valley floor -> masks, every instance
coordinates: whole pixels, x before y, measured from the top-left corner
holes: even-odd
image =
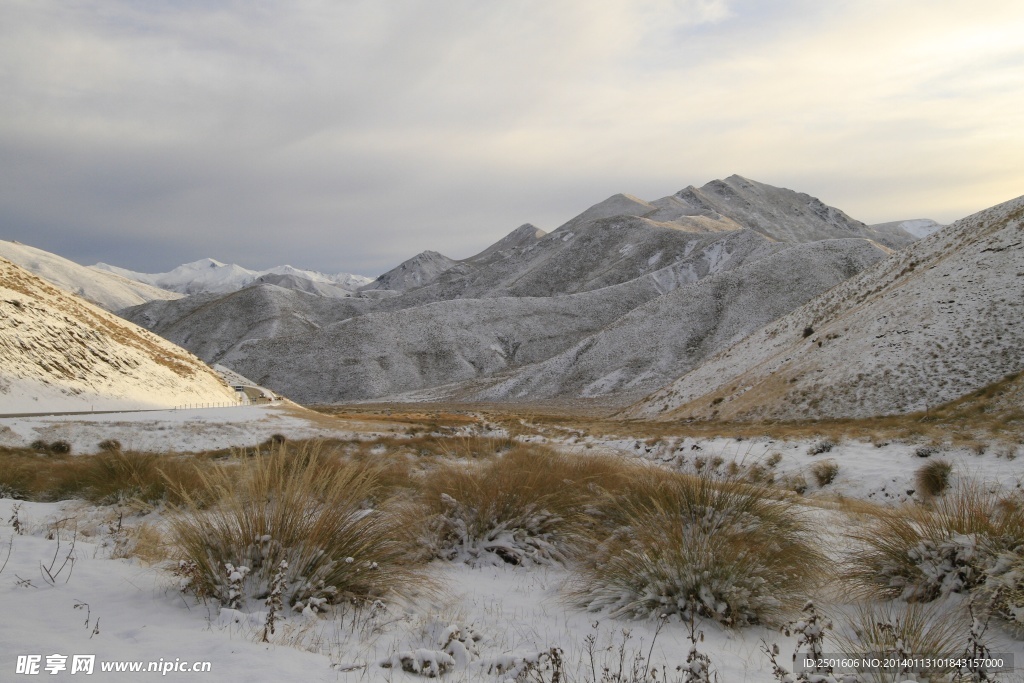
[[[95,655],[93,680],[145,680],[145,676],[101,670],[120,662],[155,664],[170,679],[233,681],[398,681],[423,679],[400,669],[403,656],[426,668],[458,631],[454,668],[443,681],[552,681],[551,652],[559,651],[563,681],[633,681],[646,670],[648,680],[680,680],[691,646],[688,623],[677,618],[620,619],[574,606],[567,598],[573,574],[559,563],[528,567],[478,566],[434,560],[427,568],[438,589],[407,600],[358,609],[341,607],[328,617],[287,613],[267,642],[260,642],[266,619],[265,610],[230,610],[181,592],[166,551],[128,550],[125,540],[143,526],[157,532],[149,541],[157,546],[169,513],[165,504],[141,506],[125,500],[106,506],[79,501],[31,502],[0,498],[0,644],[0,680],[32,680],[17,674],[20,656],[39,655],[40,674],[54,680],[77,680],[71,672],[73,655]],[[508,437],[579,454],[614,454],[650,461],[668,469],[690,473],[712,470],[752,473],[776,482],[812,516],[827,553],[840,558],[850,545],[848,532],[866,525],[877,506],[918,505],[923,499],[915,472],[939,459],[951,464],[951,486],[970,480],[990,491],[1014,492],[1024,476],[1024,448],[1009,440],[953,445],[928,440],[884,439],[869,440],[768,436],[723,437],[682,431],[638,438],[554,424],[551,420],[424,407],[421,412],[352,406],[341,419],[289,405],[114,415],[44,417],[0,420],[0,447],[15,448],[40,440],[67,439],[78,453],[94,452],[102,439],[117,439],[133,450],[182,453],[255,446],[280,433],[291,441],[308,438],[365,441],[373,453],[431,435],[450,440],[452,457],[468,453],[475,437]],[[695,627],[705,635],[697,645],[721,681],[774,681],[763,644],[779,644],[779,662],[788,668],[797,640],[765,625],[732,629],[698,618]],[[857,606],[844,591],[825,588],[817,597],[840,631]],[[1024,643],[994,622],[987,633],[992,652],[1013,654],[1024,668]],[[954,594],[931,604],[938,620],[961,619],[966,599]],[[210,673],[183,672],[182,665],[207,662]],[[1017,672],[1000,674],[1004,681],[1024,680]],[[50,675],[47,664],[68,666]]]

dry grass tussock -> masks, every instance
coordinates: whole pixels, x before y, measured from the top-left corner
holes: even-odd
[[[940,460],[934,460],[922,466],[915,473],[915,481],[918,492],[925,498],[931,498],[940,495],[949,488],[952,471],[952,465],[948,461]]]
[[[479,463],[444,463],[425,477],[419,486],[419,503],[410,513],[426,521],[422,532],[423,546],[430,556],[479,564],[526,564],[564,561],[571,553],[573,545],[586,521],[586,512],[600,487],[620,488],[638,466],[618,457],[561,454],[546,448],[520,446],[502,455]]]
[[[0,494],[19,499],[50,501],[80,498],[103,505],[132,499],[152,503],[166,499],[176,501],[175,491],[181,489],[197,490],[200,481],[198,471],[209,464],[209,458],[189,456],[147,454],[128,451],[110,450],[94,455],[81,456],[40,454],[27,449],[0,449]]]
[[[584,545],[592,550],[579,564],[575,602],[591,609],[609,608],[615,615],[641,616],[677,613],[689,618],[694,607],[698,616],[712,618],[724,624],[736,626],[752,623],[771,623],[799,607],[827,572],[828,561],[821,551],[813,525],[793,501],[768,485],[750,484],[723,477],[676,475],[652,470],[637,473],[622,491],[604,496],[598,505],[601,524],[588,530]]]
[[[344,600],[367,600],[390,594],[411,593],[431,587],[425,575],[410,557],[409,539],[399,517],[388,512],[387,505],[371,505],[378,497],[377,471],[373,467],[325,456],[319,448],[282,445],[270,454],[246,459],[234,466],[220,465],[201,473],[199,489],[178,488],[177,492],[184,502],[170,519],[171,540],[181,553],[182,570],[192,580],[192,589],[199,595],[215,596],[224,606],[240,607],[251,599],[266,599],[275,583],[284,580],[283,598],[288,606],[315,611]]]
[[[967,639],[969,627],[963,615],[917,603],[861,603],[842,620],[843,626],[833,637],[836,641],[836,651],[852,656],[890,657],[908,660],[921,657],[946,658],[962,653]],[[858,672],[862,681],[874,683],[895,683],[909,679],[906,674],[937,673],[948,674],[949,670],[941,670],[906,667],[902,670],[895,668],[868,669]]]
[[[913,506],[883,510],[865,525],[852,530],[850,534],[858,547],[850,558],[847,576],[866,597],[879,596],[926,603],[946,594],[970,591],[982,582],[989,567],[1000,556],[1024,545],[1024,510],[1019,499],[1002,497],[985,491],[976,484],[962,483],[942,497],[935,498],[929,506]]]

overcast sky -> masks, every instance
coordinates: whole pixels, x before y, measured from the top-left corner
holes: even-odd
[[[459,258],[475,253],[526,221],[548,230],[617,191],[653,199],[733,173],[814,195],[867,223],[924,216],[946,222],[1024,193],[1024,4],[1018,0],[534,0],[0,0],[0,238],[16,239],[90,265],[98,260],[151,273],[206,256],[255,268],[287,263],[300,267],[377,275],[424,248]]]

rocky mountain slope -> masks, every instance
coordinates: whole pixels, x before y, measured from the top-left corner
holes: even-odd
[[[368,284],[363,286],[362,290],[379,290],[402,291],[422,286],[431,283],[440,275],[459,262],[435,251],[427,250],[405,261]]]
[[[614,397],[618,402],[645,395],[697,366],[708,357],[892,253],[868,240],[828,240],[800,245],[688,284],[638,307],[559,354],[492,382],[447,387],[421,395],[435,398],[494,401],[564,397]]]
[[[265,276],[288,276],[294,280],[329,285],[337,289],[353,292],[372,281],[364,276],[342,273],[332,275],[299,269],[286,265],[260,271],[251,270],[234,264],[225,264],[213,259],[202,259],[191,263],[184,264],[166,273],[149,274],[137,272],[103,263],[96,264],[93,268],[100,271],[112,273],[133,280],[183,294],[226,293],[237,291]],[[302,284],[297,289],[310,286]]]
[[[114,311],[156,300],[171,300],[181,298],[181,294],[131,280],[109,272],[97,271],[51,253],[17,242],[0,240],[0,256],[14,263],[60,288],[77,295],[109,311]]]
[[[859,417],[924,410],[957,398],[1024,369],[1024,200],[1024,196],[964,218],[895,254],[758,331],[627,410],[627,416],[670,419],[700,418],[777,419],[828,417]]]
[[[52,285],[7,260],[0,259],[0,413],[28,413],[53,410],[64,411],[171,407],[191,403],[234,403],[234,393],[209,367],[187,352],[165,340]]]
[[[859,238],[872,239],[890,248],[900,248],[914,241],[914,235],[887,230],[878,231],[809,195],[757,182],[734,174],[723,180],[714,180],[699,188],[690,186],[662,201],[669,212],[663,216],[663,220],[681,220],[698,214],[721,222],[725,225],[737,224],[761,233],[773,240],[794,243],[841,238]],[[672,217],[675,212],[681,213],[679,218]]]
[[[224,363],[297,400],[322,402],[374,397],[480,376],[542,360],[562,351],[638,306],[714,273],[724,273],[779,251],[779,246],[750,231],[737,231],[708,238],[694,235],[691,252],[679,261],[621,284],[559,297],[492,297],[456,299],[420,304],[414,291],[377,301],[358,298],[330,301],[308,297],[270,286],[251,287],[225,297],[207,295],[143,306],[122,312],[126,317],[189,349],[208,362]],[[352,373],[321,388],[316,374],[340,363]],[[453,356],[465,359],[465,363],[451,363]],[[382,374],[380,363],[391,369]]]
[[[228,295],[205,294],[174,302],[154,302],[123,311],[125,317],[182,345],[209,362],[219,362],[301,402],[330,402],[406,395],[511,400],[546,398],[602,397],[625,404],[664,384],[722,348],[847,278],[888,253],[878,242],[899,245],[916,238],[898,224],[876,230],[809,196],[734,176],[651,202],[620,194],[594,205],[549,234],[527,223],[472,258],[453,260],[435,252],[422,252],[361,289],[356,296],[333,299],[263,281]]]

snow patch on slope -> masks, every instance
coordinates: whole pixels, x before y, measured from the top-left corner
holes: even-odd
[[[180,294],[125,278],[115,274],[86,267],[46,251],[16,242],[0,240],[0,256],[44,279],[56,286],[111,311],[115,311],[155,300],[170,300],[181,298]]]
[[[234,393],[211,369],[183,349],[55,287],[5,259],[0,259],[0,378],[0,413],[15,413],[169,407],[190,403],[235,403]]]

